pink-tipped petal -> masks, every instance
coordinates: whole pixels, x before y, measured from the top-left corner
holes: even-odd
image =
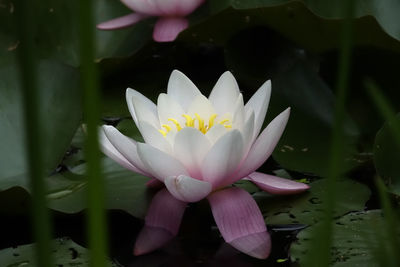
[[[97,25],[97,28],[101,30],[112,30],[124,28],[128,27],[148,17],[149,16],[137,13],[133,13],[104,22],[101,23]]]
[[[122,3],[132,10],[139,13],[155,16],[158,16],[163,15],[162,11],[157,7],[154,0],[121,0]]]
[[[271,244],[269,233],[267,231],[263,217],[255,201],[249,193],[239,188],[229,188],[224,190],[216,191],[208,197],[215,221],[225,241],[240,251],[253,257],[263,259],[267,258],[270,252]]]
[[[272,153],[280,138],[286,126],[290,113],[290,107],[273,119],[267,127],[263,131],[254,143],[251,148],[247,156],[240,166],[238,170],[235,175],[235,178],[232,182],[247,176],[253,172],[261,166],[268,158]]]
[[[152,178],[152,179],[146,182],[146,186],[149,188],[160,188],[165,185],[159,180],[155,178]]]
[[[175,236],[178,232],[184,211],[186,207],[186,203],[179,200],[172,196],[166,189],[162,189],[153,198],[145,219],[145,225],[139,234],[134,247],[134,255],[141,255],[150,252],[163,246]]]
[[[189,174],[186,170],[182,163],[170,155],[158,149],[147,144],[141,143],[137,143],[138,154],[143,163],[146,167],[146,168],[154,177],[159,179],[160,181],[164,181],[166,177],[173,176],[185,175],[189,176]]]
[[[185,202],[196,202],[208,196],[212,189],[212,185],[208,182],[195,179],[191,177],[183,175],[178,176],[174,176],[168,177],[164,180],[164,182],[167,188],[172,195],[178,199]]]
[[[186,29],[187,28],[189,24],[187,19],[183,17],[160,17],[157,21],[154,27],[153,34],[153,39],[157,42],[171,42],[175,40],[179,33]]]
[[[261,189],[269,193],[273,194],[277,194],[286,195],[299,193],[309,189],[308,185],[287,179],[282,178],[257,172],[254,172],[248,176],[249,180],[254,183]]]

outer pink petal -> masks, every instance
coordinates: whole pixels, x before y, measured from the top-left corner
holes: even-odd
[[[290,113],[290,107],[277,116],[263,131],[253,145],[244,161],[242,162],[240,167],[235,175],[235,179],[231,182],[233,182],[238,179],[245,177],[256,170],[258,168],[265,162],[272,153],[280,138],[283,133],[289,117]]]
[[[146,182],[146,186],[150,188],[162,188],[160,187],[164,186],[163,182],[162,182],[159,180],[155,178],[152,178],[152,179]]]
[[[156,5],[154,0],[121,0],[122,3],[132,10],[141,13],[154,16],[158,16],[163,15],[163,13]]]
[[[212,189],[211,183],[204,181],[198,180],[188,176],[181,175],[179,176],[175,176],[167,177],[164,182],[168,190],[173,196],[182,201],[187,202],[196,202],[208,196]]]
[[[101,23],[97,25],[97,28],[101,30],[112,30],[124,28],[132,25],[148,17],[149,16],[138,13],[133,13],[120,17],[104,22]]]
[[[186,203],[178,200],[171,195],[166,189],[162,189],[153,198],[148,211],[145,221],[145,225],[139,234],[134,247],[134,255],[139,255],[147,253],[159,248],[166,244],[169,241],[178,233],[179,228],[186,205]]]
[[[249,193],[239,188],[230,188],[215,192],[208,197],[214,218],[219,229],[225,241],[237,249],[251,256],[262,259],[267,258],[270,252],[271,244],[270,237],[267,231],[263,217],[256,203]]]
[[[174,41],[180,32],[184,30],[188,27],[189,23],[187,19],[183,17],[160,17],[157,21],[154,27],[153,34],[153,39],[157,42],[170,42]]]
[[[254,183],[260,188],[265,191],[272,194],[279,194],[283,195],[294,194],[302,192],[310,188],[308,185],[287,179],[282,178],[257,172],[254,172],[248,176],[248,179]]]

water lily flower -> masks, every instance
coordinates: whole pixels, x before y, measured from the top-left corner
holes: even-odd
[[[154,16],[159,17],[154,27],[153,35],[153,39],[158,42],[169,42],[174,41],[179,33],[187,28],[189,23],[185,17],[191,13],[202,4],[204,3],[204,0],[121,0],[121,2],[135,12],[133,13],[98,24],[96,28],[103,30],[111,30],[123,28],[130,26],[144,19]]]
[[[271,81],[265,82],[245,105],[236,80],[230,72],[226,72],[220,77],[208,98],[201,94],[197,87],[182,73],[175,70],[170,77],[166,94],[159,94],[157,105],[137,91],[127,88],[126,99],[131,114],[145,142],[137,142],[125,136],[112,126],[102,126],[101,141],[103,152],[126,168],[152,178],[148,185],[153,186],[159,184],[166,186],[154,196],[145,219],[145,225],[136,242],[134,250],[135,255],[144,254],[160,247],[170,240],[177,234],[184,210],[188,202],[196,202],[204,198],[209,201],[215,221],[225,241],[240,251],[257,258],[265,258],[269,255],[271,244],[263,217],[255,201],[249,193],[240,188],[230,186],[235,182],[241,179],[249,180],[265,191],[272,194],[292,194],[301,192],[310,188],[305,184],[255,171],[268,159],[281,136],[289,118],[290,108],[285,110],[272,120],[266,128],[260,133],[269,102],[271,91]]]

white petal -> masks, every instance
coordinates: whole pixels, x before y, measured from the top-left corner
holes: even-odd
[[[141,93],[133,89],[129,88],[127,88],[126,93],[126,101],[131,115],[137,126],[138,126],[138,121],[137,117],[133,103],[133,97],[134,97],[141,100],[140,101],[148,107],[146,109],[150,112],[155,115],[157,114],[157,108],[155,104]]]
[[[138,143],[138,153],[140,158],[143,162],[149,172],[155,177],[162,181],[164,181],[166,177],[184,175],[189,176],[189,174],[186,170],[182,163],[170,155],[162,151],[147,144]]]
[[[209,99],[215,108],[218,114],[233,113],[235,103],[239,94],[239,88],[237,83],[233,75],[228,71],[221,75],[221,76],[212,90],[210,94]]]
[[[253,140],[256,138],[260,131],[264,121],[268,107],[270,99],[271,93],[271,81],[269,80],[264,83],[250,99],[246,104],[245,106],[246,114],[251,114],[247,112],[250,109],[254,110],[255,114],[255,122]]]
[[[243,140],[242,136],[238,130],[231,130],[217,141],[211,148],[205,157],[202,166],[203,180],[208,181],[213,184],[214,189],[219,187],[224,186],[229,184],[229,176],[234,172],[243,156]]]
[[[112,126],[108,126],[104,125],[103,128],[105,134],[109,141],[129,162],[141,171],[141,173],[149,173],[147,169],[139,157],[137,151],[137,143],[133,140],[120,133],[117,129]],[[150,175],[145,175],[148,176]]]
[[[158,114],[161,126],[162,124],[166,124],[169,125],[173,128],[177,127],[169,120],[170,118],[178,120],[178,121],[183,127],[185,121],[184,117],[181,115],[185,114],[185,113],[181,106],[170,96],[166,94],[160,94],[157,101],[157,106]]]
[[[192,117],[194,117],[196,113],[202,118],[207,121],[211,116],[212,115],[216,113],[214,108],[210,101],[204,96],[202,95],[197,95],[194,100],[189,107],[188,110],[187,114]]]
[[[179,176],[175,176],[167,177],[164,182],[168,190],[173,196],[182,201],[187,202],[196,202],[206,197],[211,193],[212,187],[211,183],[204,181],[199,180],[185,175],[181,175]]]
[[[258,168],[265,162],[272,153],[280,138],[283,133],[289,117],[290,113],[290,107],[276,117],[270,123],[263,131],[257,139],[251,148],[246,158],[241,165],[238,171],[235,175],[236,176],[236,180],[244,177],[255,171]]]
[[[144,121],[139,121],[139,129],[143,137],[144,141],[148,144],[169,154],[173,153],[172,152],[172,148],[170,144],[167,140],[159,131],[159,129],[157,129],[150,124]]]
[[[201,95],[201,93],[191,80],[181,72],[177,70],[174,70],[171,75],[168,83],[168,87],[167,91],[169,96],[178,102],[185,111],[187,111],[190,105],[194,100],[196,96]]]
[[[234,108],[232,125],[234,128],[242,130],[244,123],[245,119],[245,115],[243,97],[241,93],[240,93],[235,103]]]
[[[142,98],[135,95],[133,95],[132,98],[133,107],[137,122],[141,121],[145,121],[149,123],[153,126],[158,129],[160,128],[160,125],[158,117],[157,110],[156,106],[150,100],[151,104],[147,101]],[[138,124],[137,125],[139,128]]]
[[[199,130],[190,127],[186,127],[177,133],[175,137],[174,150],[174,154],[184,165],[189,172],[192,178],[193,177],[201,180],[201,165],[203,160],[211,145],[207,138]]]
[[[213,126],[205,135],[207,137],[211,144],[213,144],[221,137],[227,133],[230,129],[225,128],[224,126],[220,124],[217,124]]]
[[[101,149],[103,152],[105,154],[112,159],[122,166],[134,172],[144,174],[146,174],[133,165],[115,148],[109,140],[105,134],[103,126],[103,127],[99,129],[99,140]]]
[[[248,152],[251,147],[253,140],[252,141],[254,131],[254,127],[255,117],[254,111],[251,110],[250,115],[245,124],[243,128],[242,132],[244,143],[244,155],[247,155]]]

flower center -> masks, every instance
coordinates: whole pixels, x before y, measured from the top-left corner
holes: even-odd
[[[218,122],[215,121],[217,117],[217,113],[210,116],[208,120],[205,120],[196,113],[195,114],[194,118],[186,114],[183,114],[182,117],[184,117],[186,121],[184,127],[190,127],[198,129],[198,130],[204,134],[206,134],[208,130],[209,130],[217,123],[222,125],[226,128],[232,128],[232,126],[229,120],[230,119],[224,119]],[[168,132],[172,130],[171,126],[166,124],[162,124],[161,126],[165,129],[160,129],[159,132],[165,136],[166,136]],[[176,119],[172,118],[168,118],[168,121],[171,121],[179,132],[183,128],[180,124]]]

